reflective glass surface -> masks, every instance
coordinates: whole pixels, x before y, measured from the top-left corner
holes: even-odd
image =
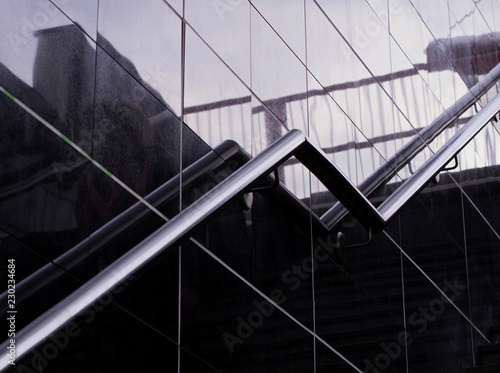
[[[223,205],[216,213],[197,211],[206,194],[222,191],[237,170],[291,130],[300,130],[377,207],[401,186],[410,183],[432,157],[499,93],[499,83],[493,82],[486,93],[461,110],[456,103],[500,63],[499,1],[350,0],[346,1],[306,0],[275,1],[257,0],[149,0],[145,1],[5,0],[0,2],[0,312],[5,321],[1,334],[10,353],[0,358],[7,371],[80,372],[176,371],[181,372],[463,372],[482,363],[479,348],[492,342],[489,327],[499,325],[500,159],[500,127],[495,117],[389,221],[382,232],[370,231],[345,211],[327,225],[325,215],[339,207],[335,196],[293,156]],[[123,275],[115,288],[100,287],[68,321],[47,333],[44,340],[23,356],[17,355],[23,329],[34,320],[36,329],[52,325],[35,319],[46,312],[55,320],[66,315],[79,291],[97,278],[116,279],[113,268],[139,252],[148,257],[147,247],[163,232],[172,233],[170,220],[180,221],[192,210],[202,222],[153,255],[143,266]],[[458,117],[426,138],[427,126],[459,109]],[[367,186],[383,170],[390,170],[375,185]]]

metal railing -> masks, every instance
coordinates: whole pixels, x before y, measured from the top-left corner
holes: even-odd
[[[458,120],[460,116],[476,103],[500,78],[500,63],[487,74],[453,105],[442,113],[428,126],[416,134],[389,159],[359,185],[360,192],[368,197],[393,177],[433,140]],[[113,237],[124,231],[150,211],[141,203],[137,203],[95,232],[90,237],[29,276],[17,284],[17,300],[21,301],[36,291],[79,263],[87,256],[96,251]],[[243,149],[233,141],[224,141],[208,154],[182,172],[183,187],[187,187],[203,174],[207,174],[228,159],[236,155],[248,159]],[[262,191],[262,195],[277,204],[280,209],[291,212],[298,224],[309,225],[309,212],[301,202],[293,197],[284,187],[270,192]],[[342,203],[338,202],[319,218],[313,214],[313,224],[320,230],[330,230],[349,212]],[[179,193],[179,174],[145,198],[155,206],[164,203]],[[221,105],[226,106],[248,103],[244,98],[188,109],[188,113],[215,108]],[[365,79],[365,81],[327,87],[332,91],[361,84],[373,84],[375,79]],[[296,94],[275,101],[291,102],[307,98],[305,94]],[[411,76],[411,71],[405,71],[395,75],[379,77],[382,81],[387,81],[391,78]],[[7,292],[0,294],[0,300],[6,300]],[[258,106],[255,111],[261,112],[264,107]],[[88,242],[92,242],[90,249]],[[318,90],[317,95],[322,94]]]
[[[106,244],[144,218],[153,211],[141,202],[137,202],[94,232],[88,237],[57,258],[37,270],[16,284],[16,300],[18,304],[33,294],[79,264],[91,255],[98,251]],[[228,139],[185,169],[182,173],[182,180],[183,188],[187,188],[193,184],[202,177],[208,174],[232,158],[241,155],[241,149],[238,144]],[[181,175],[176,175],[154,191],[145,198],[148,202],[158,208],[178,197],[181,185]],[[7,302],[8,292],[6,291],[0,295],[0,313],[7,311]]]
[[[316,175],[319,179],[362,224],[376,232],[382,230],[389,221],[439,173],[442,169],[500,110],[500,94],[498,94],[436,153],[377,208],[349,181],[335,165],[331,163],[323,152],[309,141],[301,131],[295,130],[290,131],[244,165],[194,203],[178,214],[154,233],[87,282],[69,296],[44,313],[19,332],[16,339],[17,358],[20,358],[99,299],[175,244],[189,236],[192,231],[265,178],[287,159],[294,156]],[[7,359],[1,359],[0,370],[4,372],[9,366]],[[0,346],[4,350],[8,347],[9,340]]]
[[[500,64],[499,64],[487,74],[453,105],[436,118],[433,122],[417,134],[403,146],[385,163],[363,181],[359,186],[362,193],[368,197],[373,193],[382,185],[391,179],[423,149],[446,129],[450,127],[458,118],[478,101],[478,99],[497,83],[500,78]],[[337,203],[320,217],[328,229],[335,225],[347,214],[347,210],[339,203]]]

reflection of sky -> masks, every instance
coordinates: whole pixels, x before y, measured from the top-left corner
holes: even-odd
[[[305,77],[276,82],[276,72],[287,68],[283,63],[296,64],[296,71],[306,60],[306,44],[304,28],[304,1],[290,0],[285,8],[281,1],[262,0],[253,2],[266,21],[245,1],[220,2],[226,6],[217,8],[216,3],[203,0],[188,0],[186,4],[186,19],[249,87],[256,86],[263,98],[277,97],[303,91]],[[376,51],[388,51],[388,38],[385,28],[389,13],[392,32],[405,55],[415,64],[425,62],[424,47],[435,38],[447,38],[450,34],[450,24],[454,34],[482,34],[490,31],[483,18],[487,10],[495,4],[483,0],[478,6],[485,6],[466,16],[474,10],[472,1],[450,1],[450,13],[444,1],[417,1],[391,0],[389,4],[390,12],[386,11],[386,0],[317,1],[361,57],[373,56]],[[122,53],[133,61],[143,77],[164,94],[173,107],[179,107],[178,88],[180,84],[180,21],[162,1],[149,0],[145,2],[127,1],[126,5],[112,1],[100,1],[99,31]],[[3,0],[2,5],[18,16],[2,19],[0,26],[2,61],[25,81],[30,82],[36,43],[31,31],[70,23],[69,19],[44,2]],[[340,37],[325,42],[307,39],[308,62],[315,75],[328,78],[321,84],[326,85],[347,80],[353,73],[346,57],[350,52]],[[95,39],[95,17],[97,1],[57,0],[57,4],[83,27],[90,36]],[[306,1],[307,34],[321,35],[333,27],[324,19],[318,20],[319,11],[312,1]],[[193,71],[209,61],[197,59],[199,43],[188,35],[186,50],[186,70]],[[192,97],[193,105],[229,97],[231,92],[212,92],[213,85],[207,82],[207,89],[200,88],[200,97]],[[384,55],[370,59],[370,70],[376,75],[388,74],[392,67]],[[394,57],[392,71],[408,67],[408,62]],[[416,15],[414,8],[418,10],[431,34]],[[279,38],[265,22],[272,25],[288,47]],[[175,0],[174,8],[180,11],[180,2]],[[443,19],[443,14],[448,14],[449,19]],[[214,70],[222,70],[218,65]]]
[[[15,74],[27,83],[32,85],[33,66],[37,45],[37,41],[33,33],[38,30],[69,24],[70,20],[59,12],[49,1],[21,1],[1,0],[0,5],[0,14],[12,14],[16,16],[2,17],[0,24],[0,51],[1,61]],[[93,0],[82,2],[71,0],[55,0],[55,4],[63,5],[69,17],[73,17],[88,32],[91,37],[95,38],[95,11],[97,2]]]
[[[425,47],[435,39],[469,35],[479,35],[498,30],[493,15],[500,13],[500,4],[495,0],[466,1],[382,0],[287,0],[285,7],[283,0],[252,0],[253,7],[245,0],[185,0],[185,10],[187,19],[184,100],[187,107],[215,101],[251,95],[249,89],[262,101],[348,81],[352,81],[409,69],[426,61]],[[1,0],[0,10],[15,17],[2,18],[0,25],[0,61],[30,85],[37,43],[32,31],[71,23],[69,17],[79,23],[89,36],[89,43],[96,39],[96,30],[135,65],[141,77],[157,90],[178,115],[181,111],[181,19],[163,2],[158,0],[132,1],[99,0],[99,26],[95,25],[98,1],[55,0],[68,17],[59,12],[47,1]],[[307,102],[289,107],[287,117],[289,128],[309,129],[314,142],[326,147],[354,141],[361,142],[371,137],[425,126],[466,91],[466,86],[457,75],[449,71],[434,73],[420,71],[421,75],[408,80],[404,85],[387,85],[333,95],[338,105],[328,98],[310,100],[309,115],[306,119]],[[226,138],[233,138],[254,153],[267,145],[264,138],[251,138],[248,114],[251,107],[246,107],[237,112],[218,113],[216,117],[203,117],[200,124],[192,117],[186,118],[188,124],[213,147]],[[402,144],[397,143],[378,147],[377,151],[366,155],[373,164],[358,175],[349,175],[353,179],[361,179]],[[349,164],[350,154],[337,154],[335,160],[347,172],[353,172]],[[182,1],[166,0],[178,12],[182,12]],[[226,131],[227,123],[242,128],[239,134],[232,127]],[[353,121],[362,132],[353,131],[349,120]],[[261,103],[254,99],[250,105],[257,106]],[[216,136],[208,125],[212,121]],[[261,128],[253,129],[254,133],[262,133]],[[223,60],[217,58],[205,43]]]

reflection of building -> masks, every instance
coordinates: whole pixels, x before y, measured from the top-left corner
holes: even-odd
[[[475,76],[488,73],[491,69],[497,65],[500,57],[500,51],[498,43],[499,33],[492,33],[478,36],[464,36],[447,39],[439,39],[430,43],[426,50],[427,56],[427,63],[429,67],[429,71],[436,71],[448,69],[456,69],[459,74],[465,78],[471,78]]]
[[[89,111],[84,109],[93,104],[93,82],[95,66],[95,54],[86,38],[76,26],[66,26],[58,28],[38,31],[36,35],[38,39],[37,53],[34,65],[34,77],[33,88],[59,113],[61,122],[67,126],[62,128],[63,133],[67,133],[72,138],[78,138],[74,131],[89,121],[88,118],[81,117]]]
[[[93,305],[17,362],[19,370],[51,372],[114,372],[155,370],[197,372],[290,372],[331,371],[400,372],[404,371],[459,372],[481,363],[478,348],[488,343],[489,328],[500,323],[498,180],[500,173],[495,147],[499,127],[491,124],[458,157],[459,168],[443,172],[438,181],[430,183],[384,231],[362,246],[352,245],[366,240],[366,231],[348,215],[329,234],[317,227],[315,218],[331,207],[336,200],[292,159],[277,173],[284,185],[273,187],[268,178],[254,194],[250,209],[240,200],[193,232],[196,242],[182,241],[106,296],[98,297]],[[305,128],[357,185],[411,139],[423,135],[423,128],[448,107],[443,104],[430,108],[420,104],[439,96],[431,80],[451,75],[458,88],[453,93],[456,99],[498,63],[497,32],[489,33],[487,46],[479,35],[473,45],[463,37],[433,41],[427,47],[427,64],[409,63],[409,69],[376,76],[365,71],[358,78],[337,84],[311,78],[308,91],[270,100],[260,99],[258,89],[236,98],[182,109],[182,120],[140,75],[133,57],[122,55],[102,34],[92,41],[77,24],[36,31],[37,50],[33,68],[33,88],[24,83],[4,66],[0,51],[0,84],[36,112],[142,197],[169,181],[169,196],[158,209],[170,218],[195,201],[246,161],[244,151],[235,155],[237,148],[231,141],[211,152],[212,140],[239,139],[249,133],[244,142],[263,148],[291,128]],[[2,264],[12,257],[16,260],[18,331],[40,314],[70,294],[151,235],[165,222],[153,213],[146,214],[128,192],[2,93],[0,97],[2,126],[0,208]],[[369,198],[378,205],[441,146],[432,143],[399,175],[386,182]],[[21,287],[22,279],[41,268],[48,268],[54,280],[43,286]],[[177,179],[175,175],[207,154],[218,162],[212,170],[204,166]],[[369,43],[359,51],[343,50],[361,65],[369,66]],[[120,232],[125,220],[113,220],[130,207],[135,222]],[[496,94],[497,84],[477,101],[477,110]],[[460,113],[456,122],[463,125],[476,113],[470,108]],[[198,49],[195,56],[206,65],[214,51]],[[56,259],[79,247],[78,261]],[[349,248],[336,247],[338,230],[343,232]],[[98,233],[103,226],[117,234],[110,241]],[[456,130],[452,125],[437,140],[440,145]],[[168,5],[162,3],[178,27],[182,22]],[[209,15],[214,4],[209,2],[199,7]],[[299,202],[284,190],[301,191]],[[389,36],[381,21],[376,35]],[[212,73],[230,70],[221,62]],[[341,141],[330,142],[329,134],[343,136]],[[178,95],[190,95],[187,82]],[[341,25],[330,31],[339,39]],[[15,13],[7,7],[1,18]],[[199,36],[189,33],[185,43]],[[326,17],[316,14],[318,25]],[[252,18],[264,15],[252,10]],[[305,2],[316,10],[316,2]],[[491,341],[499,335],[493,330]]]
[[[120,177],[128,178],[119,167],[146,157],[154,162],[164,162],[165,158],[174,159],[171,155],[179,148],[174,139],[178,131],[177,120],[165,103],[146,96],[145,89],[134,81],[110,59],[101,54],[98,74],[101,90],[94,93],[96,70],[95,52],[77,26],[63,26],[56,28],[38,31],[36,35],[39,40],[34,67],[34,78],[33,89],[29,88],[4,67],[2,74],[3,82],[9,90],[33,105],[33,109],[51,122],[60,131],[89,153],[94,153],[97,160],[102,161],[104,156],[112,157],[119,164],[114,167],[108,163],[108,167]],[[86,160],[69,147],[63,150],[61,144],[50,136],[42,137],[50,146],[43,146],[40,142],[42,134],[29,127],[36,127],[36,121],[28,115],[22,115],[17,125],[26,132],[10,129],[12,133],[5,136],[5,156],[17,159],[6,174],[13,178],[4,184],[2,196],[5,201],[2,205],[6,224],[13,228],[33,232],[57,232],[77,229],[74,207],[77,196],[78,179],[72,175],[85,167]],[[149,192],[167,175],[174,175],[179,167],[175,162],[166,169],[149,172],[150,182],[136,181],[132,186],[142,194]],[[128,147],[135,151],[118,152],[120,139],[124,140],[123,133],[131,133]],[[116,55],[120,64],[137,73],[133,65],[126,58]],[[23,141],[22,153],[15,147],[9,148],[8,143]],[[101,44],[109,50],[113,47],[101,36]],[[16,105],[2,97],[8,107],[17,110]],[[149,124],[148,118],[157,116],[162,113],[162,117]],[[142,83],[159,98],[159,94],[143,82]],[[160,145],[152,143],[161,138]],[[195,139],[186,132],[187,139]],[[193,161],[186,158],[187,165]],[[107,217],[115,216],[116,211]],[[136,167],[145,168],[136,163]],[[135,146],[131,141],[138,141]],[[65,184],[62,191],[60,184]],[[114,206],[120,210],[124,207]],[[192,154],[198,157],[202,154]]]

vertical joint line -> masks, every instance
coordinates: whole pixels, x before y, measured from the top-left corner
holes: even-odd
[[[183,195],[182,190],[183,180],[182,176],[183,164],[183,127],[185,112],[184,114],[185,104],[185,66],[186,44],[186,32],[185,9],[185,1],[183,1],[182,17],[181,28],[181,93],[181,109],[179,125],[179,168],[179,212],[182,211],[182,205]]]

